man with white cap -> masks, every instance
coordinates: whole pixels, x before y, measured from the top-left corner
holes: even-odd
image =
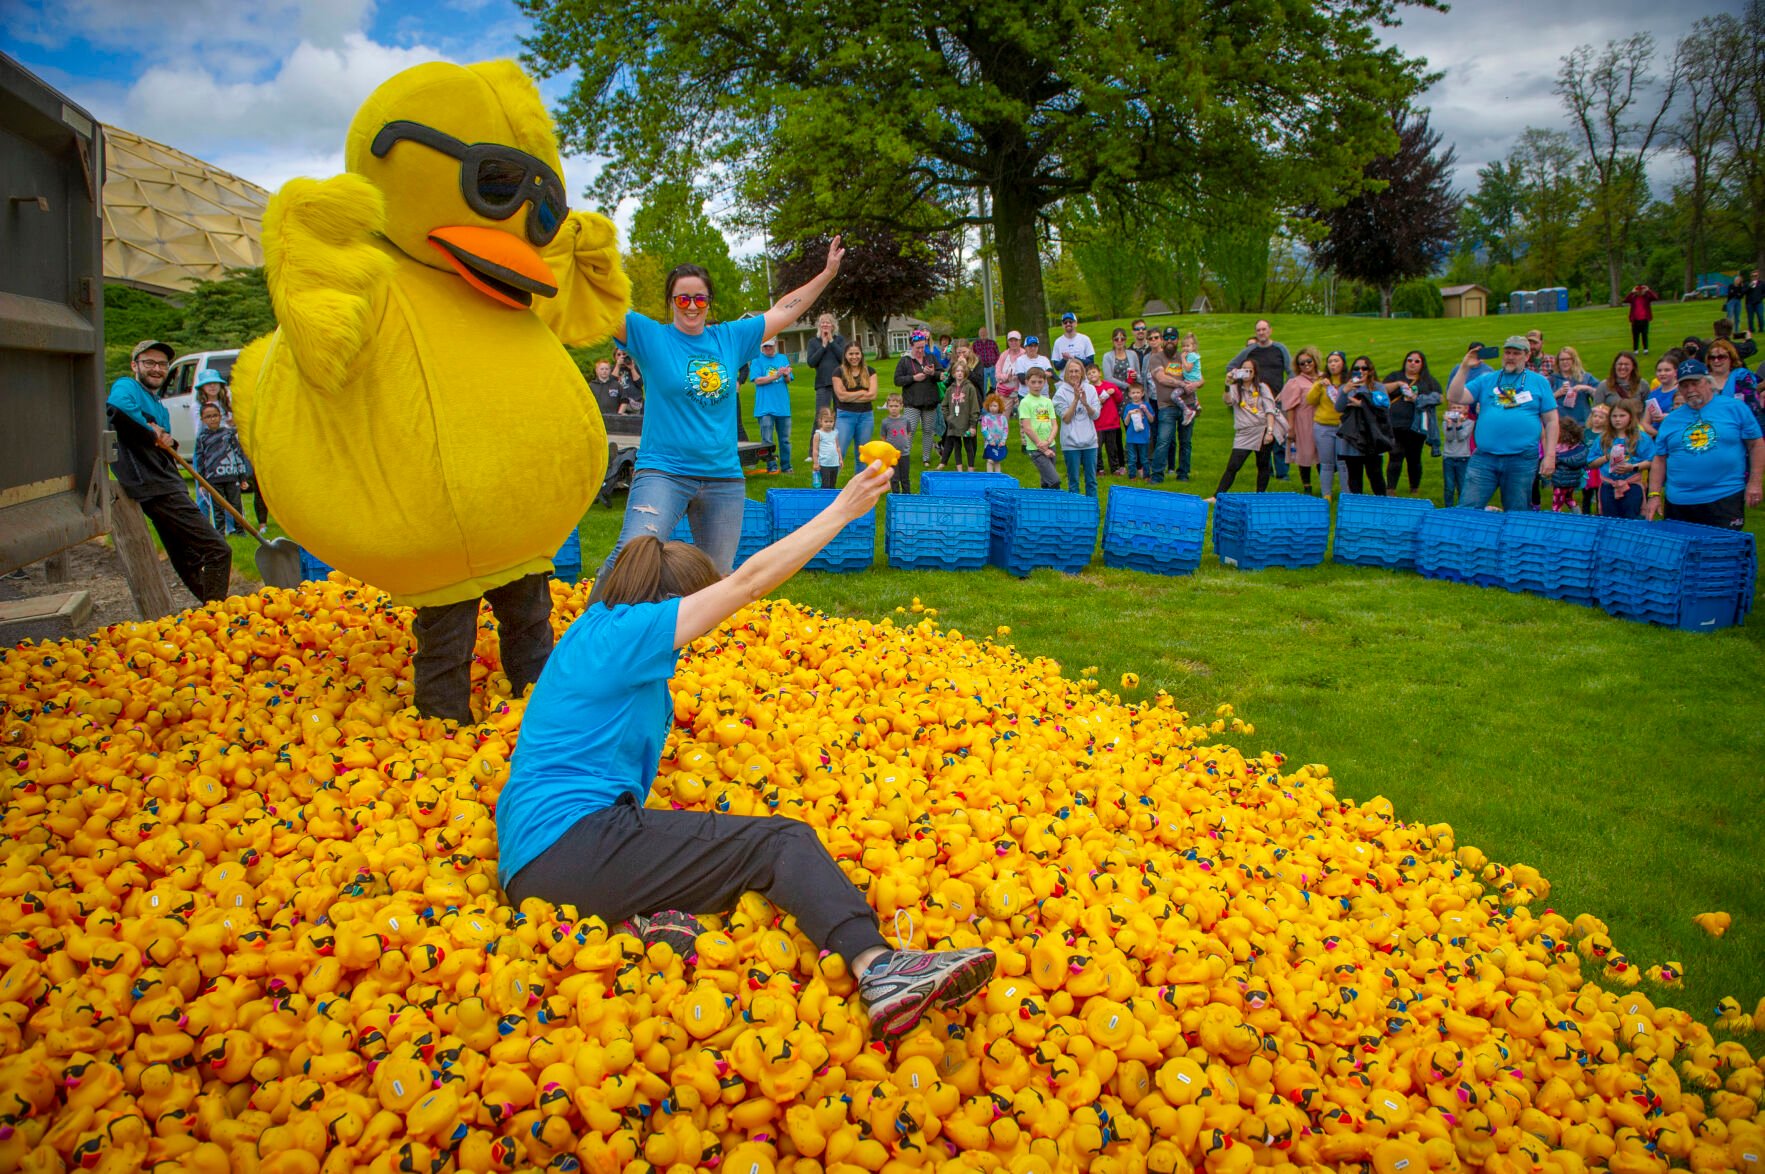
[[[1069,358],[1078,358],[1088,367],[1096,361],[1095,348],[1088,336],[1077,331],[1077,320],[1074,312],[1068,311],[1061,316],[1062,333],[1053,340],[1051,355],[1055,365],[1062,367]]]
[[[1502,366],[1467,379],[1467,373],[1478,361],[1478,346],[1470,349],[1452,379],[1446,395],[1450,403],[1478,406],[1474,437],[1476,446],[1467,469],[1462,504],[1476,508],[1486,508],[1499,488],[1504,512],[1530,509],[1530,493],[1535,478],[1549,478],[1554,471],[1559,416],[1550,383],[1540,374],[1526,369],[1532,347],[1523,335],[1508,336],[1502,348]]]
[[[1031,335],[1024,339],[1024,351],[1018,358],[1013,369],[1021,385],[1022,378],[1032,367],[1039,367],[1049,373],[1050,385],[1054,380],[1054,366],[1047,357],[1040,353],[1038,336]]]
[[[794,374],[789,359],[779,354],[776,336],[762,340],[760,357],[752,361],[749,369],[755,388],[754,412],[758,423],[761,440],[774,446],[772,454],[768,457],[767,473],[792,473],[791,430],[789,386]]]
[[[1652,521],[1663,513],[1670,519],[1734,530],[1743,529],[1746,506],[1758,506],[1765,497],[1765,442],[1758,419],[1736,396],[1718,396],[1703,363],[1692,358],[1679,364],[1677,389],[1683,402],[1664,418],[1657,431],[1644,517]]]

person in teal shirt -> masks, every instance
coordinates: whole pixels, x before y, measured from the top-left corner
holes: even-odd
[[[1476,448],[1467,467],[1462,505],[1483,509],[1500,489],[1504,512],[1529,509],[1534,479],[1550,477],[1554,471],[1558,431],[1558,409],[1551,386],[1543,376],[1526,368],[1532,347],[1523,335],[1508,336],[1502,347],[1502,366],[1467,379],[1467,372],[1479,362],[1479,348],[1473,347],[1455,372],[1447,392],[1450,403],[1479,405],[1474,433]]]
[[[779,354],[777,340],[772,337],[761,342],[761,355],[750,364],[750,376],[755,386],[754,410],[762,441],[775,446],[767,464],[768,473],[784,473],[793,472],[790,428],[790,404],[789,387],[794,374],[789,359]]]
[[[1704,363],[1687,359],[1678,369],[1679,389],[1684,402],[1665,417],[1657,431],[1645,517],[1652,520],[1663,513],[1671,519],[1735,530],[1744,528],[1746,506],[1758,506],[1765,497],[1765,443],[1759,423],[1747,406],[1732,396],[1717,396]]]
[[[693,914],[729,911],[745,891],[757,891],[790,916],[818,950],[838,954],[853,974],[876,1040],[890,1042],[907,1033],[933,1006],[956,1007],[981,990],[995,971],[996,956],[985,948],[931,951],[889,948],[879,932],[876,913],[807,823],[781,816],[750,817],[645,806],[674,716],[670,687],[680,649],[783,584],[852,521],[870,512],[890,487],[889,475],[877,461],[855,475],[820,514],[724,577],[696,546],[640,534],[626,544],[600,584],[600,597],[565,631],[528,700],[510,774],[495,804],[500,882],[511,905],[535,899],[576,908],[690,960],[700,928]]]

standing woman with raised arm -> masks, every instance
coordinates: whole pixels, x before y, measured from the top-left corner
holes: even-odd
[[[531,897],[566,905],[615,925],[624,919],[647,946],[663,941],[688,956],[697,928],[691,914],[727,911],[746,890],[760,892],[796,921],[817,949],[837,953],[855,977],[876,1038],[891,1040],[910,1030],[933,1005],[954,1007],[982,989],[997,963],[991,950],[889,950],[862,892],[844,875],[809,825],[786,817],[749,817],[645,807],[674,712],[669,688],[679,649],[783,584],[851,521],[869,512],[888,489],[890,478],[878,462],[858,472],[829,506],[798,530],[761,551],[725,578],[694,545],[634,535],[596,585],[599,596],[561,637],[528,702],[510,776],[496,804],[500,882],[513,905]]]
[[[666,539],[683,516],[688,519],[695,542],[722,575],[730,572],[740,538],[746,488],[737,446],[736,372],[760,355],[760,342],[794,323],[836,276],[845,252],[838,235],[830,243],[825,269],[805,285],[785,295],[763,315],[714,325],[708,321],[714,293],[707,270],[692,264],[679,264],[667,275],[665,293],[673,317],[667,325],[630,310],[615,335],[644,373],[646,388],[644,425],[621,533],[596,578],[610,570],[623,546],[640,535]]]

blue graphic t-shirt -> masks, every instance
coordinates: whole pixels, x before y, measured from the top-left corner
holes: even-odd
[[[654,603],[589,607],[557,643],[528,702],[508,780],[499,797],[495,813],[499,851],[499,881],[505,886],[582,817],[610,807],[628,793],[640,806],[648,796],[674,712],[669,687],[676,663],[675,637],[679,599]]]
[[[757,357],[766,322],[761,316],[708,326],[696,337],[632,311],[625,318],[626,348],[636,361],[645,381],[645,410],[636,468],[702,478],[742,478],[742,471],[736,446],[737,426],[736,376],[741,366]]]
[[[1468,380],[1466,388],[1478,405],[1475,435],[1477,450],[1495,456],[1536,455],[1543,429],[1543,417],[1558,410],[1550,384],[1541,374],[1529,371],[1511,373],[1505,370],[1489,370]]]
[[[756,417],[768,415],[789,417],[790,413],[790,382],[791,362],[786,356],[776,354],[769,356],[763,354],[750,363],[750,378],[755,380],[755,395],[753,411]],[[758,382],[759,378],[776,370],[783,370],[786,375],[766,383]]]
[[[1731,396],[1716,396],[1700,410],[1685,404],[1669,413],[1659,427],[1655,442],[1656,454],[1666,457],[1666,482],[1663,491],[1668,501],[1676,505],[1708,504],[1745,490],[1748,467],[1748,445],[1762,435],[1759,422],[1745,404]]]
[[[1598,438],[1598,455],[1606,458],[1607,463],[1600,469],[1602,477],[1608,480],[1630,480],[1646,473],[1648,464],[1653,458],[1656,451],[1654,441],[1644,432],[1640,431],[1633,445],[1621,435]],[[1643,467],[1620,473],[1614,470],[1613,465],[1619,462]]]

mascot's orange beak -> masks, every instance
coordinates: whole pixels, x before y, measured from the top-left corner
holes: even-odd
[[[440,251],[468,284],[493,300],[515,309],[530,308],[534,294],[551,298],[558,293],[554,276],[536,250],[524,240],[506,231],[478,226],[446,226],[430,231],[428,241]]]

